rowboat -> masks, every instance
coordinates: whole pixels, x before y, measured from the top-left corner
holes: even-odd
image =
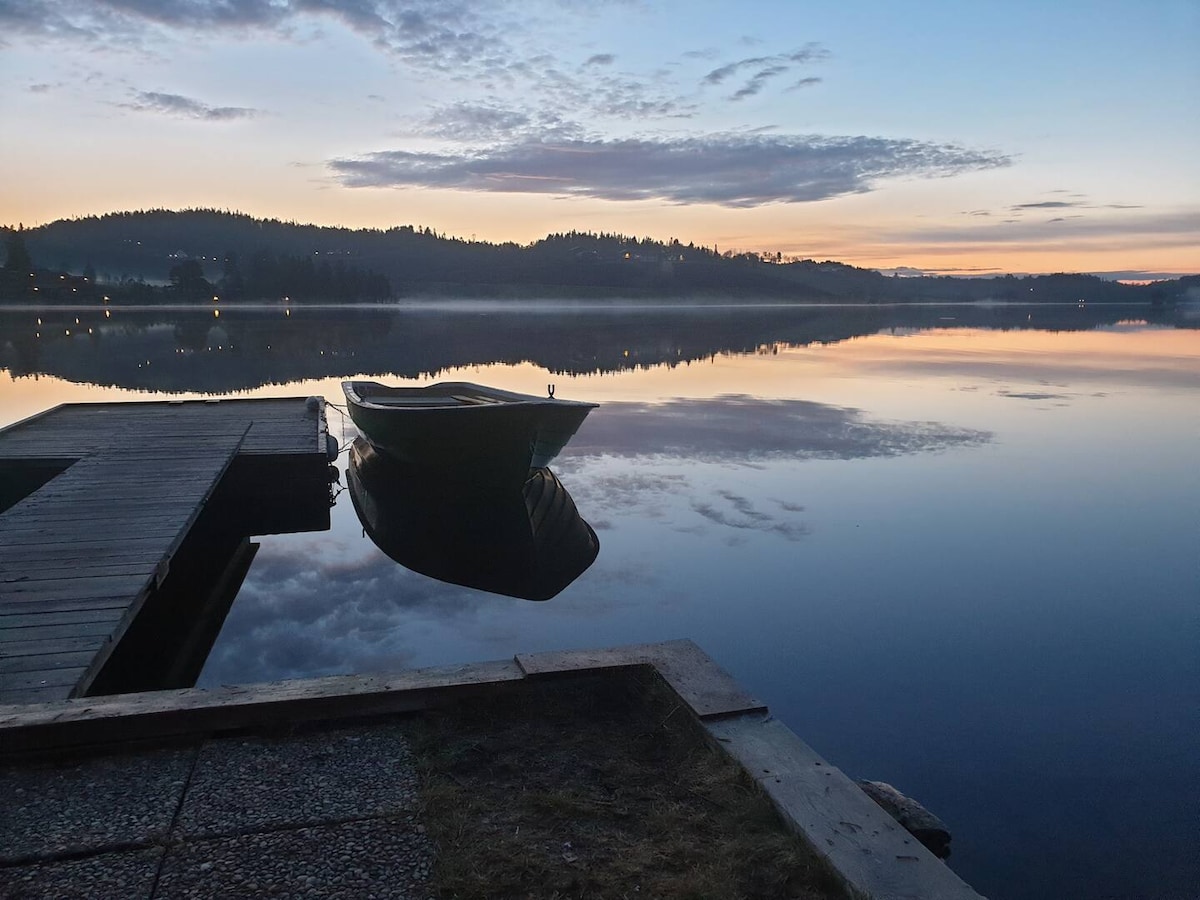
[[[548,468],[532,468],[523,482],[482,483],[457,477],[448,469],[430,477],[429,469],[414,469],[377,450],[360,437],[351,444],[346,477],[352,502],[366,534],[389,558],[411,570],[445,582],[529,600],[545,600],[555,596],[582,574],[598,556],[599,542],[593,529],[580,515],[574,501],[555,474]]]
[[[526,471],[547,466],[562,450],[597,404],[554,398],[523,394],[466,382],[443,382],[416,388],[389,387],[372,381],[345,381],[342,385],[352,420],[364,437],[378,450],[406,464],[442,468],[484,467],[487,471],[517,473],[523,482]]]

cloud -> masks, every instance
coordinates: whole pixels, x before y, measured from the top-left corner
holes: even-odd
[[[482,150],[442,153],[394,150],[329,161],[329,169],[342,184],[353,187],[419,187],[498,192],[542,193],[613,200],[659,200],[678,204],[709,203],[732,207],[750,207],[779,202],[805,202],[870,191],[880,179],[901,176],[937,177],[1009,165],[1009,159],[1001,154],[912,140],[863,137],[716,134],[702,137],[613,140],[524,140]]]
[[[995,223],[964,224],[960,226],[920,227],[886,235],[887,240],[939,245],[944,252],[950,245],[985,245],[999,243],[1016,245],[1026,240],[1032,250],[1052,232],[1057,238],[1067,234],[1075,238],[1092,240],[1113,239],[1127,243],[1139,239],[1162,246],[1194,246],[1200,242],[1200,206],[1187,209],[1158,213],[1099,214],[1076,218],[1067,216],[1060,222],[1017,220],[1010,219]]]
[[[756,73],[737,91],[730,98],[734,100],[739,100],[749,96],[753,96],[759,93],[769,80],[786,72],[788,67],[776,65],[765,68]]]
[[[1077,207],[1086,205],[1082,203],[1074,201],[1042,201],[1030,203],[1018,204],[1009,207],[1013,211],[1029,209],[1056,209]]]
[[[615,60],[615,56],[610,53],[604,53],[602,54],[596,54],[587,59],[583,65],[590,66],[596,65],[601,66],[607,66],[612,64]]]
[[[1170,272],[1146,270],[1117,270],[1113,271],[1097,271],[1090,273],[1107,280],[1132,281],[1153,281],[1177,279],[1193,273]]]
[[[594,456],[678,456],[688,459],[729,463],[750,463],[769,458],[855,459],[937,451],[956,446],[981,444],[991,439],[990,433],[929,422],[893,422],[868,419],[860,410],[800,400],[769,400],[740,395],[727,395],[707,400],[679,398],[665,403],[609,402],[587,420],[571,443],[572,454]]]
[[[241,107],[215,107],[194,99],[175,94],[137,91],[132,102],[120,105],[125,108],[140,112],[152,112],[205,121],[228,121],[258,117],[262,114],[260,110]]]
[[[712,502],[702,501],[692,501],[692,509],[706,519],[721,526],[741,530],[749,530],[780,535],[788,541],[797,541],[809,534],[811,530],[803,523],[781,519],[757,509],[751,500],[728,490],[718,490],[716,494],[733,509],[725,509]],[[780,504],[785,511],[798,512],[804,508],[795,504]]]
[[[430,135],[456,141],[480,141],[489,142],[526,131],[534,122],[529,112],[494,105],[461,102],[434,109],[420,130]]]
[[[1098,204],[1089,201],[1086,195],[1075,193],[1069,195],[1075,199],[1066,201],[1058,200],[1032,202],[1012,205],[1007,209],[1018,214],[1025,210],[1052,210],[1076,208],[1091,209],[1112,209],[1119,210],[1144,208],[1140,205],[1116,203]],[[1070,193],[1063,190],[1056,190],[1049,193]]]
[[[1047,400],[1063,400],[1070,399],[1074,395],[1067,394],[1033,391],[1013,391],[1005,389],[995,392],[997,396],[1015,399],[1022,399],[1042,401]]]
[[[140,37],[172,30],[209,34],[223,30],[241,37],[253,32],[268,32],[289,37],[301,23],[330,18],[370,41],[375,49],[447,72],[460,65],[502,57],[508,47],[500,28],[483,14],[491,4],[476,4],[458,0],[24,0],[20,2],[0,2],[0,27],[7,33],[43,38],[83,39],[93,46],[120,47],[139,44]]]
[[[828,58],[829,52],[817,44],[811,43],[801,49],[781,54],[745,58],[723,65],[708,72],[702,80],[702,84],[709,86],[719,85],[749,69],[755,71],[728,99],[736,101],[758,94],[770,79],[786,73],[797,65],[820,61]],[[789,90],[818,83],[821,79],[805,78],[793,83]]]
[[[263,546],[246,578],[205,667],[202,684],[210,685],[351,672],[394,670],[410,666],[414,651],[408,636],[412,628],[429,623],[475,620],[491,606],[524,603],[427,578],[396,564],[374,548],[367,539],[349,541],[334,534],[286,536]],[[344,599],[330,603],[331,596]]]
[[[814,86],[823,82],[823,78],[810,76],[808,77],[802,78],[795,82],[786,89],[788,92],[807,87]]]

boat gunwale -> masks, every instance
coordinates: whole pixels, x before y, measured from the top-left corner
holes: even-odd
[[[378,382],[362,380],[348,380],[342,382],[342,388],[349,402],[362,408],[386,412],[404,411],[408,412],[431,411],[499,409],[517,407],[531,408],[540,407],[575,407],[598,408],[599,404],[592,402],[562,399],[553,397],[541,397],[504,390],[468,382],[440,382],[424,387],[400,388],[387,386]],[[360,393],[356,387],[361,384],[380,388],[382,394],[408,392],[415,398],[432,388],[464,389],[464,393],[473,391],[485,396],[496,397],[495,403],[466,403],[456,400],[452,394],[445,394],[445,403],[428,403],[410,405],[374,402]],[[440,394],[434,393],[426,395],[437,398]]]

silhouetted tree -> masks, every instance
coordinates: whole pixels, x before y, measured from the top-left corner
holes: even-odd
[[[190,259],[170,267],[169,278],[174,289],[179,296],[194,299],[199,299],[207,296],[211,296],[214,289],[212,284],[205,278],[202,266],[197,260]]]
[[[17,229],[10,230],[5,243],[6,247],[6,258],[4,266],[4,271],[14,276],[19,275],[23,277],[34,271],[32,259],[26,247],[22,227]]]
[[[244,291],[245,283],[239,265],[237,253],[229,249],[225,254],[223,260],[223,272],[220,284],[222,293],[228,297],[240,297]]]

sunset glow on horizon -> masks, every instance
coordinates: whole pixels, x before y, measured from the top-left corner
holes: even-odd
[[[1200,8],[1186,0],[1005,6],[963,10],[945,1],[917,5],[754,2],[731,9],[716,3],[436,2],[432,0],[328,0],[320,5],[278,2],[32,0],[18,7],[0,6],[0,72],[5,80],[0,224],[32,226],[66,218],[148,208],[214,208],[320,225],[379,228],[410,224],[460,238],[523,243],[569,230],[613,232],[799,258],[832,259],[888,272],[972,275],[1074,271],[1138,281],[1200,272],[1200,119],[1187,109],[1200,90],[1194,46],[1200,35]]]

